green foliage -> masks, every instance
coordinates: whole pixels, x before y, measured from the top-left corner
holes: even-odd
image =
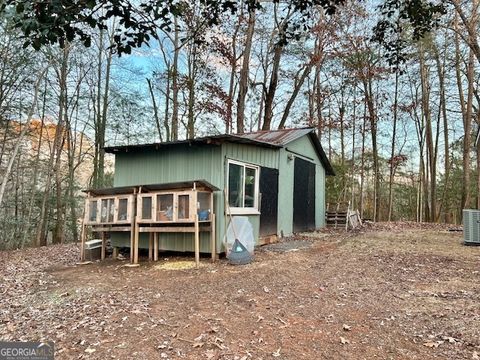
[[[375,26],[373,40],[381,44],[385,48],[386,52],[385,56],[391,65],[397,66],[407,60],[404,50],[407,46],[406,35],[406,29],[411,29],[411,36],[415,41],[420,39],[431,30],[437,26],[440,16],[446,14],[446,1],[441,1],[436,3],[422,0],[405,0],[401,1],[393,0],[387,0],[378,7],[382,16],[381,20]]]
[[[347,192],[348,191],[347,187],[349,184],[351,177],[350,171],[351,169],[351,164],[332,163],[336,176],[328,176],[326,179],[326,190],[327,202],[334,203],[344,201],[348,195]]]
[[[110,172],[108,172],[104,174],[104,187],[106,188],[113,187],[114,185],[114,173]]]
[[[133,48],[138,48],[144,45],[148,45],[151,38],[158,38],[157,29],[172,30],[173,18],[185,14],[183,3],[171,0],[142,0],[137,2],[117,0],[4,0],[0,6],[0,12],[14,10],[14,24],[24,33],[25,39],[24,47],[31,46],[38,50],[41,46],[58,43],[63,46],[67,43],[79,38],[87,48],[91,45],[92,29],[106,29],[112,18],[119,20],[115,31],[113,47],[119,55],[131,53]],[[418,38],[435,25],[435,15],[443,13],[445,7],[420,0],[386,0],[380,8],[385,18],[375,26],[376,39],[380,42],[384,43],[388,50],[398,52],[400,43],[392,39],[391,32],[402,32],[401,24],[394,19],[399,18],[412,25],[414,37]],[[287,5],[297,16],[286,22],[278,40],[283,46],[292,39],[297,39],[314,26],[313,15],[318,7],[323,8],[326,14],[330,15],[336,12],[337,8],[345,3],[345,0],[290,0]],[[201,0],[196,2],[208,26],[218,25],[223,14],[237,12],[242,4],[250,9],[261,8],[261,2],[257,0],[238,1],[226,0]]]

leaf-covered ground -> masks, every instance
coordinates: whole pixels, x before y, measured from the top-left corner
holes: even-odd
[[[79,250],[74,244],[0,253],[0,340],[51,340],[55,342],[57,359],[394,359],[480,359],[480,247],[467,247],[461,244],[461,233],[447,231],[445,227],[398,224],[372,225],[357,233],[327,232],[307,235],[258,250],[253,264],[235,267],[222,260],[212,264],[205,257],[199,270],[184,266],[186,258],[162,257],[159,263],[143,262],[140,268],[125,268],[126,261],[108,261],[87,265],[76,265]]]

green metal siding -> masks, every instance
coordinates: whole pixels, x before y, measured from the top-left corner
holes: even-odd
[[[194,237],[193,233],[162,233],[159,237],[159,250],[186,252],[194,252]],[[114,233],[112,236],[112,246],[123,247],[130,247],[130,235],[126,233]],[[200,233],[200,252],[206,253],[210,253],[210,233]],[[139,248],[148,249],[148,234],[142,233],[139,239]],[[218,243],[217,248],[218,250]]]
[[[163,148],[157,151],[152,151],[125,153],[116,154],[115,165],[114,186],[126,186],[144,184],[164,183],[184,181],[204,179],[216,186],[220,187],[223,183],[222,171],[220,154],[222,149],[218,146],[190,146],[186,145],[167,148]]]
[[[194,146],[186,145],[141,152],[121,153],[116,154],[115,163],[114,186],[125,186],[146,184],[165,183],[204,179],[222,190],[224,185],[223,164],[220,146]],[[160,235],[159,245],[161,250],[182,251],[194,251],[194,235],[189,233],[176,233],[172,234],[164,233]],[[113,246],[129,246],[129,234],[112,234],[112,242]],[[215,192],[214,197],[214,206],[216,211],[217,223],[216,229],[218,235],[220,221],[222,221],[223,215],[219,217],[219,203],[224,202],[220,192]],[[210,252],[210,243],[209,239],[210,233],[201,233],[200,240],[200,252]],[[148,234],[140,234],[139,248],[148,248]],[[221,250],[221,237],[217,236],[217,251]]]
[[[224,158],[250,163],[255,165],[269,167],[278,169],[279,160],[278,149],[272,148],[267,148],[250,145],[246,145],[233,143],[225,143],[222,147],[222,154]]]
[[[315,163],[316,167],[315,177],[316,183],[315,191],[316,203],[316,219],[315,223],[317,228],[325,226],[325,171],[318,157],[314,147],[309,137],[305,136],[288,144],[286,148],[280,150],[279,172],[279,199],[278,234],[289,235],[293,232],[293,202],[294,168],[294,162],[293,158],[297,156],[309,161]],[[292,160],[288,159],[293,156]]]
[[[292,160],[288,160],[288,153],[284,148],[280,150],[279,175],[279,181],[278,185],[279,189],[278,204],[278,234],[282,236],[287,236],[293,233],[293,187],[294,163]]]

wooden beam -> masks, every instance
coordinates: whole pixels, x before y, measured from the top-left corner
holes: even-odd
[[[81,250],[80,258],[81,262],[85,261],[85,245],[87,234],[87,230],[86,223],[88,222],[89,212],[89,204],[90,192],[88,192],[84,204],[84,211],[82,219],[81,232],[81,243],[80,252]]]
[[[154,260],[155,262],[158,261],[158,257],[159,243],[159,235],[158,233],[154,233]]]
[[[134,259],[134,251],[133,253],[134,247],[135,229],[136,224],[135,219],[137,217],[133,216],[132,218],[132,222],[130,232],[130,263],[132,263],[133,265]]]
[[[92,226],[93,231],[98,232],[128,232],[132,230],[132,227],[130,226]]]
[[[115,196],[113,200],[114,212],[113,217],[113,221],[114,223],[118,221],[118,216],[119,198],[121,196]]]
[[[119,249],[117,248],[119,247],[113,247],[113,251],[112,258],[115,260],[117,260],[118,256]]]
[[[138,257],[139,239],[139,227],[138,223],[136,223],[135,228],[134,245],[133,250],[134,258],[133,262],[134,264],[138,264]]]
[[[149,236],[149,248],[148,246],[149,252],[149,261],[152,261],[153,259],[153,233],[150,233]]]
[[[106,243],[106,232],[102,232],[102,242],[101,255],[101,259],[102,261],[105,260]]]
[[[216,258],[216,241],[215,214],[213,213],[211,213],[211,252],[212,262],[215,262]]]
[[[81,262],[85,261],[85,250],[86,234],[87,230],[86,225],[82,224],[81,231],[81,241],[80,254],[80,258]]]
[[[200,248],[199,231],[198,214],[195,214],[195,258],[196,265],[197,269],[199,267],[200,257]]]
[[[194,224],[192,226],[176,227],[139,227],[139,232],[144,233],[153,233],[157,232],[162,233],[162,232],[169,233],[171,232],[176,233],[194,233],[195,229]],[[199,227],[199,231],[202,232],[210,232],[211,230],[211,226],[199,226],[203,223],[199,222],[198,221]]]

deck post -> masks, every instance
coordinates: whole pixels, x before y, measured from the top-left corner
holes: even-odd
[[[86,233],[86,225],[82,223],[81,232],[81,239],[80,258],[81,262],[85,261],[85,251]]]
[[[135,233],[134,240],[133,255],[134,253],[133,260],[134,258],[133,262],[134,264],[138,264],[138,258],[139,240],[139,225],[137,220],[135,223]]]
[[[149,233],[149,261],[152,261],[153,259],[153,233]]]
[[[105,260],[106,241],[106,232],[104,231],[102,231],[102,242],[101,255],[101,259],[102,261]]]
[[[200,248],[199,229],[199,223],[198,214],[195,214],[195,233],[194,231],[195,237],[195,259],[197,269],[199,267],[200,257]]]
[[[135,230],[135,226],[137,225],[132,225],[132,227],[130,233],[130,261],[133,265],[134,259],[134,244]]]
[[[136,209],[137,205],[136,203],[137,195],[136,197],[137,192],[137,188],[134,188],[131,206],[129,206],[131,207],[127,210],[130,211],[131,228],[130,233],[130,263],[133,264],[134,262],[134,247],[135,243],[136,225],[137,221],[136,220]]]
[[[152,235],[154,235],[154,261],[157,262],[158,260],[159,241],[159,233],[156,232]]]
[[[113,251],[112,258],[115,260],[117,260],[118,256],[119,249],[117,248],[119,247],[113,247]]]
[[[212,262],[215,262],[216,258],[216,230],[215,215],[213,212],[211,215],[212,219],[211,220],[211,254]]]
[[[82,220],[81,231],[81,245],[80,252],[81,250],[80,258],[81,262],[85,261],[85,245],[87,234],[87,225],[85,225],[85,219],[88,215],[89,216],[88,210],[90,194],[89,191],[85,200],[84,207],[84,211]]]

